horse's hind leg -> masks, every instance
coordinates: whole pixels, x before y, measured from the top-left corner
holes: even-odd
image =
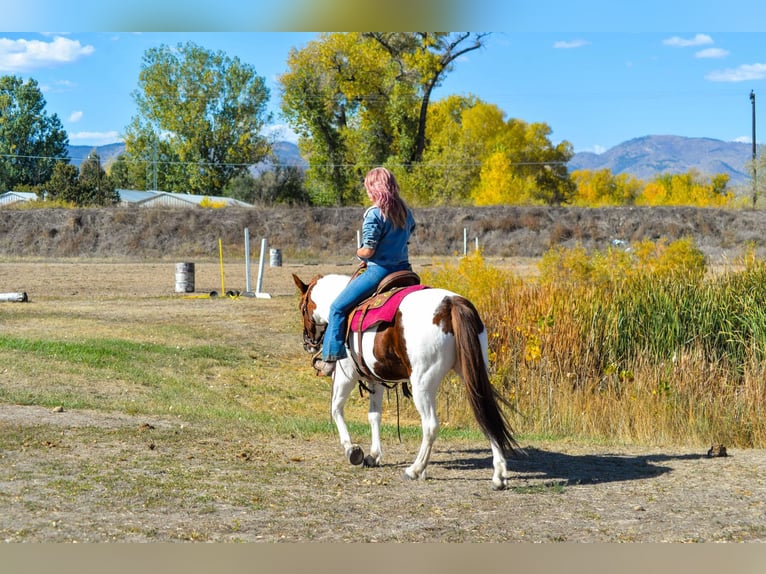
[[[364,453],[362,448],[357,444],[352,443],[349,431],[344,418],[344,406],[351,392],[356,387],[356,381],[346,375],[343,368],[343,361],[338,361],[336,367],[333,377],[333,392],[331,408],[331,415],[336,425],[339,434],[340,442],[350,463],[354,465],[362,464],[364,460]]]
[[[370,425],[371,437],[371,445],[370,454],[364,458],[364,465],[370,467],[375,467],[380,466],[382,458],[382,451],[380,433],[382,413],[382,407],[384,390],[381,384],[371,382],[370,386],[368,420]]]
[[[421,417],[422,429],[422,440],[419,452],[412,465],[405,469],[404,478],[411,479],[425,479],[427,466],[431,455],[433,445],[437,437],[439,426],[436,410],[436,389],[429,385],[425,387],[412,380],[412,394],[415,405]]]
[[[507,488],[511,475],[507,468],[507,463],[505,455],[502,450],[494,441],[490,441],[491,448],[493,455],[493,465],[494,469],[492,482],[493,484],[493,490],[503,490]]]

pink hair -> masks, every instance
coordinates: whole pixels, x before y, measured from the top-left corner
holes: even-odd
[[[368,172],[365,178],[365,187],[369,198],[374,205],[378,206],[384,219],[390,218],[396,227],[404,227],[406,224],[406,206],[399,194],[400,189],[394,174],[384,167],[379,167],[373,169]]]

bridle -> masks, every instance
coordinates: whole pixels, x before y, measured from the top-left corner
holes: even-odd
[[[305,350],[309,352],[315,352],[321,349],[324,335],[327,325],[317,326],[312,314],[309,310],[309,302],[311,299],[311,292],[316,283],[312,281],[303,295],[300,304],[300,309],[303,319],[303,345]]]

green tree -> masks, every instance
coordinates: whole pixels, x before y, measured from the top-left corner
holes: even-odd
[[[69,163],[61,161],[55,164],[51,178],[45,185],[45,198],[51,200],[57,200],[74,203],[78,202],[80,191],[78,181],[78,171],[77,167]]]
[[[115,189],[114,181],[106,173],[102,167],[99,155],[94,150],[89,155],[87,159],[81,163],[78,181],[79,193],[76,202],[79,205],[96,205],[100,206],[113,205],[119,201],[119,196]]]
[[[486,33],[430,33],[426,32],[414,33],[391,32],[385,33],[375,32],[364,34],[381,45],[390,56],[397,72],[395,85],[410,84],[415,88],[414,93],[418,95],[417,116],[414,134],[411,134],[411,126],[407,133],[413,137],[409,146],[402,146],[400,157],[404,157],[411,164],[420,162],[426,146],[426,139],[428,110],[433,90],[441,84],[446,74],[453,69],[454,62],[465,54],[483,47]],[[403,115],[402,119],[406,121],[408,115]]]
[[[483,45],[484,35],[467,33],[337,33],[324,35],[301,50],[292,50],[288,60],[288,72],[279,77],[282,90],[282,111],[293,129],[299,134],[299,148],[310,164],[306,177],[307,189],[315,203],[340,205],[360,201],[363,197],[361,181],[371,166],[387,164],[395,171],[409,171],[423,159],[427,141],[428,112],[432,93],[452,68],[453,62],[462,55]]]
[[[13,76],[1,76],[0,81],[0,192],[13,189],[21,185],[36,186],[49,180],[57,162],[68,159],[68,137],[57,115],[48,115],[45,111],[46,102],[35,80],[30,79],[25,82],[20,78]]]
[[[237,176],[230,181],[225,191],[226,196],[256,205],[269,206],[277,204],[296,205],[310,205],[310,199],[303,186],[303,176],[301,170],[292,166],[275,165],[273,169],[264,171],[256,176],[248,174]]]
[[[154,166],[161,167],[164,190],[210,195],[218,195],[232,178],[246,172],[249,166],[262,160],[269,151],[269,144],[260,132],[270,117],[266,110],[269,94],[263,78],[257,75],[253,67],[221,52],[212,52],[191,42],[173,48],[163,45],[145,51],[139,78],[139,88],[134,93],[138,113],[127,128],[125,136],[127,160],[136,165],[135,174],[146,173],[150,168],[148,181],[154,181]]]

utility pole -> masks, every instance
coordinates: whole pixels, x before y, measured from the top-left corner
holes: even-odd
[[[756,134],[756,117],[755,94],[752,89],[749,96],[752,104],[752,152],[753,186],[753,207],[755,210],[757,198],[757,172],[756,157],[757,153]]]

